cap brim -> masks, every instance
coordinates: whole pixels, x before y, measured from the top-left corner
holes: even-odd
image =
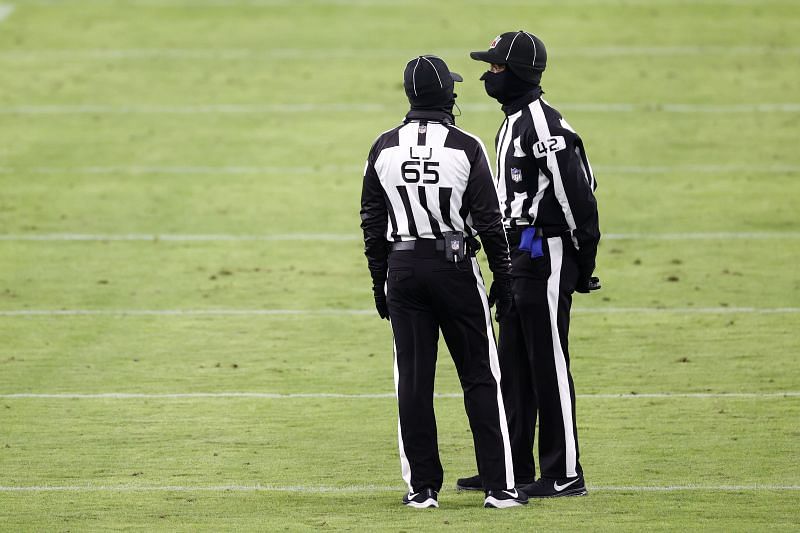
[[[454,82],[463,82],[463,78],[460,74],[451,71],[450,74],[450,75]]]
[[[476,51],[470,53],[470,57],[475,60],[482,61],[489,63],[500,64],[505,64],[506,62],[504,58],[493,50],[486,51]]]

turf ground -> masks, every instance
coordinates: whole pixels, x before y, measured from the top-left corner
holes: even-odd
[[[800,133],[800,5],[790,0],[361,1],[357,0],[0,0],[0,518],[0,531],[167,530],[363,530],[796,531],[800,526],[799,407],[800,403],[800,285],[799,156],[795,147]],[[479,496],[454,492],[454,478],[474,472],[474,456],[454,370],[442,346],[436,407],[446,481],[437,512],[416,512],[402,507],[389,327],[372,315],[368,275],[358,239],[358,207],[363,161],[374,136],[398,123],[406,109],[400,81],[404,62],[419,53],[440,53],[467,81],[458,87],[462,126],[491,142],[502,117],[477,80],[483,70],[466,52],[484,48],[495,34],[524,27],[548,44],[550,63],[543,82],[547,97],[583,136],[597,174],[603,240],[598,261],[603,291],[576,298],[571,340],[582,450],[590,497],[540,502],[503,512],[483,510]]]

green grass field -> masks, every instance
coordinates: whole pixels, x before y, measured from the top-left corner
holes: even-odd
[[[0,0],[0,531],[194,530],[518,531],[797,531],[800,526],[800,366],[800,218],[797,213],[800,167],[800,6],[795,0],[464,0]],[[457,123],[491,145],[502,115],[477,81],[485,67],[467,58],[498,33],[521,28],[534,32],[548,45],[549,66],[542,82],[548,99],[582,135],[597,174],[603,240],[598,261],[602,292],[576,296],[571,339],[582,455],[590,496],[533,503],[501,513],[483,509],[481,496],[455,492],[455,478],[474,473],[474,453],[454,369],[444,346],[440,351],[436,405],[445,480],[440,509],[427,513],[402,507],[389,326],[373,315],[370,284],[359,238],[360,171],[372,140],[403,117],[402,67],[415,54],[438,53],[467,80],[457,88],[463,114]]]

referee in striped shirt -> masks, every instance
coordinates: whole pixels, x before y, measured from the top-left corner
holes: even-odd
[[[489,63],[490,69],[482,76],[487,94],[501,103],[505,117],[497,136],[497,189],[512,255],[515,310],[500,320],[500,355],[504,396],[511,438],[516,480],[529,497],[554,497],[587,494],[579,458],[578,435],[575,419],[575,392],[569,366],[568,335],[573,291],[585,293],[599,288],[599,279],[592,277],[600,235],[595,194],[596,183],[581,138],[560,114],[543,99],[540,81],[547,57],[543,42],[530,33],[518,31],[505,33],[495,38],[487,51],[473,52],[471,58]],[[532,451],[537,414],[539,423],[538,451],[541,477],[535,481],[535,465]],[[459,479],[457,485],[463,489],[480,489],[482,485],[480,476]]]
[[[450,72],[444,61],[436,56],[420,56],[409,61],[404,71],[404,86],[411,108],[402,124],[380,135],[371,148],[365,168],[361,204],[362,229],[377,311],[381,317],[390,319],[394,340],[394,372],[399,411],[399,446],[402,475],[409,489],[402,503],[415,508],[438,507],[438,494],[443,482],[443,470],[439,457],[433,398],[438,339],[441,330],[457,370],[464,393],[465,406],[472,431],[480,475],[484,482],[484,507],[507,508],[527,503],[527,497],[516,490],[506,416],[500,386],[500,369],[485,287],[474,255],[480,245],[475,237],[480,236],[494,279],[492,292],[499,295],[497,312],[501,317],[512,306],[509,250],[501,219],[500,208],[484,146],[478,138],[454,126],[454,81],[461,81],[460,75]]]

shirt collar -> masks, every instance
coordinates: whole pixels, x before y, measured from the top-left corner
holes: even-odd
[[[447,124],[454,124],[454,118],[450,114],[440,110],[429,110],[411,109],[406,115],[404,122],[407,123],[416,120],[425,120]]]
[[[503,112],[508,116],[515,114],[528,105],[541,97],[543,93],[541,87],[537,86],[536,88],[510,103],[502,106]]]

